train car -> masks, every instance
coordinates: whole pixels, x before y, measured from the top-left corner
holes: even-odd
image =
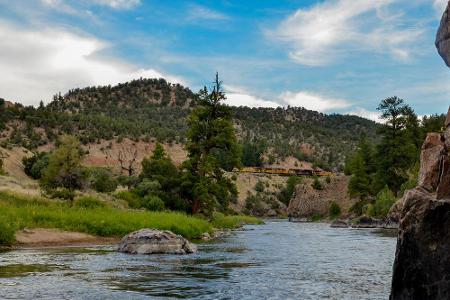
[[[320,176],[318,177],[331,176],[332,173],[323,170],[319,168],[313,169],[301,169],[297,168],[293,169],[289,169],[269,167],[245,167],[240,170],[241,173],[265,174],[273,175],[288,176]]]

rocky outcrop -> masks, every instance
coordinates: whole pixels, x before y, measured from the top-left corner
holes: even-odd
[[[446,137],[450,136],[450,109],[445,123],[446,127],[444,134],[432,133],[428,135],[422,148],[421,159],[421,166],[418,187],[406,192],[401,204],[400,223],[395,262],[394,263],[391,295],[390,299],[450,299],[450,178],[449,141]]]
[[[121,241],[119,245],[118,251],[121,252],[133,254],[188,254],[197,252],[197,247],[181,236],[177,235],[170,231],[163,231],[152,229],[141,229],[143,230],[136,231],[125,236]]]
[[[440,55],[444,60],[446,64],[450,67],[450,18],[449,20],[450,14],[450,6],[447,6],[447,8],[443,14],[441,21],[440,26],[438,30],[435,43],[437,48]]]
[[[314,216],[324,216],[328,215],[331,202],[336,202],[340,207],[343,213],[347,212],[351,206],[356,202],[349,197],[347,192],[349,180],[349,176],[332,176],[330,181],[328,184],[323,177],[320,181],[323,188],[322,190],[317,190],[312,187],[313,180],[304,178],[301,183],[296,186],[295,194],[288,206],[288,214],[291,220],[306,220]]]

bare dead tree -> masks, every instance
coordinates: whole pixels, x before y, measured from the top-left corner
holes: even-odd
[[[120,145],[120,148],[116,155],[115,159],[119,162],[121,172],[127,173],[131,178],[136,172],[137,159],[138,155],[138,149],[134,143],[130,145]],[[113,157],[112,151],[104,149],[104,151],[108,157]]]

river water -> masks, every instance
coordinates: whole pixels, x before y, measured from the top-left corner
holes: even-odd
[[[215,241],[199,244],[199,254],[183,256],[160,255],[146,256],[116,253],[112,247],[20,250],[0,253],[0,299],[138,299],[169,298],[230,299],[388,299],[396,240],[390,232],[356,229],[331,229],[328,224],[314,223],[295,223],[268,220],[265,225],[251,226]]]

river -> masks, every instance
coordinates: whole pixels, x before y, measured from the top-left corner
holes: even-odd
[[[183,256],[160,255],[148,256],[136,256],[118,253],[111,247],[18,250],[0,253],[0,299],[145,299],[162,297],[212,299],[388,299],[396,240],[390,232],[358,229],[331,229],[328,224],[316,223],[295,223],[268,220],[265,225],[251,226],[215,241],[200,244],[198,254]]]

